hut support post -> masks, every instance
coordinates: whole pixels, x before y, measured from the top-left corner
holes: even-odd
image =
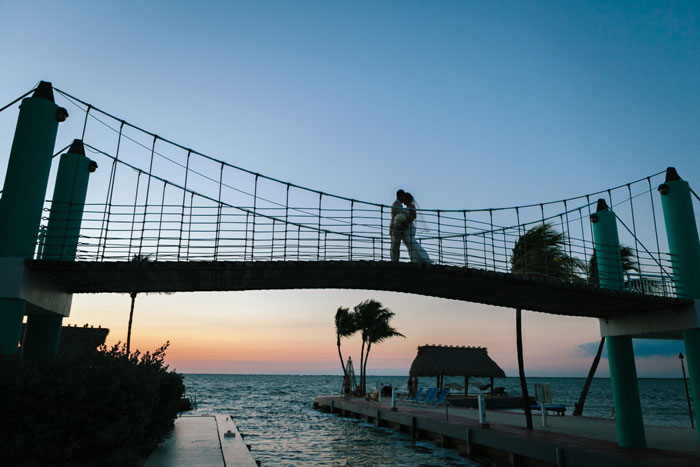
[[[700,243],[688,181],[681,180],[675,169],[668,167],[665,182],[659,188],[673,270],[673,280],[678,297],[694,299],[700,298]],[[690,379],[691,395],[694,402],[693,412],[698,423],[698,413],[700,402],[700,329],[685,329],[683,335]]]
[[[615,409],[618,446],[626,448],[645,448],[646,444],[632,340],[631,336],[607,336],[607,346],[614,405]],[[616,290],[622,290],[624,285],[616,215],[608,207],[604,199],[599,199],[596,213],[591,216],[595,246],[596,257],[599,274],[599,283],[601,287]]]
[[[468,396],[468,390],[469,380],[469,376],[465,376],[464,382],[465,390],[464,388],[464,393],[465,397]]]

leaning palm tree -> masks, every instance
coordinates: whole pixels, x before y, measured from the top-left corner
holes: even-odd
[[[354,334],[358,330],[355,323],[354,315],[345,307],[339,307],[336,312],[335,317],[335,324],[338,352],[344,375],[346,373],[346,369],[343,357],[341,351],[341,339],[344,337],[348,337]]]
[[[566,238],[564,234],[556,231],[550,223],[545,223],[532,228],[519,237],[513,249],[511,259],[511,270],[512,274],[541,276],[564,281],[581,281],[580,274],[584,269],[581,261],[570,256],[566,250]]]
[[[579,274],[583,270],[581,261],[568,255],[566,248],[566,239],[563,233],[557,232],[551,224],[544,223],[531,228],[518,238],[513,249],[511,259],[511,272],[516,275],[529,276],[542,276],[564,281],[581,281]],[[527,429],[533,429],[532,418],[524,369],[524,363],[522,343],[522,309],[516,308],[516,340],[519,375],[526,419]]]
[[[381,334],[381,330],[387,331],[383,326],[390,328],[389,322],[394,313],[382,306],[379,302],[370,299],[362,302],[354,307],[354,315],[357,328],[361,333],[362,340],[360,369],[361,373],[360,378],[360,393],[364,395],[366,387],[366,367],[365,358],[366,360],[365,348],[371,346],[372,337]],[[382,337],[382,340],[387,338],[392,336]]]
[[[406,337],[389,324],[390,319],[396,314],[387,310],[389,312],[383,315],[381,320],[369,329],[366,335],[367,341],[367,349],[364,358],[362,374],[366,376],[366,369],[370,351],[373,344],[380,343],[392,337]]]

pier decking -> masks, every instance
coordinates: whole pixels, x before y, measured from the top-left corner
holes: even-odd
[[[224,467],[229,466],[256,467],[257,464],[243,438],[233,422],[229,417],[222,415],[206,415],[204,416],[183,416],[176,419],[172,435],[157,447],[145,463],[143,467]]]
[[[387,401],[369,402],[359,398],[327,397],[316,397],[314,405],[322,410],[349,417],[364,418],[378,426],[390,427],[420,437],[431,439],[446,447],[456,448],[466,456],[492,458],[509,465],[538,466],[593,466],[597,467],[650,466],[700,466],[700,445],[697,439],[697,433],[689,429],[654,427],[646,427],[647,449],[626,449],[618,447],[616,441],[616,430],[614,421],[584,417],[565,417],[549,416],[548,427],[542,427],[540,417],[533,415],[534,430],[527,431],[524,414],[487,410],[488,427],[481,427],[476,409],[449,407],[430,408],[399,404],[397,411],[392,411]]]

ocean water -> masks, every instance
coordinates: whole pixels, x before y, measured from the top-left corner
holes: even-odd
[[[431,442],[413,439],[409,436],[387,428],[379,428],[361,421],[323,413],[312,408],[314,397],[320,395],[337,395],[342,383],[342,376],[257,375],[201,375],[187,374],[185,380],[188,396],[196,397],[198,406],[194,413],[206,414],[215,413],[230,415],[251,446],[255,457],[265,465],[375,466],[381,465],[432,466],[469,465],[474,466],[490,466],[489,460],[471,461],[461,457],[456,450],[441,448]],[[640,379],[639,384],[644,419],[646,425],[687,427],[690,423],[683,379]],[[531,392],[535,383],[552,382],[553,401],[567,406],[567,414],[571,413],[584,383],[585,378],[527,378]],[[595,378],[592,384],[585,405],[584,416],[612,418],[612,398],[610,380]],[[394,385],[401,391],[406,391],[406,377],[386,376],[368,376],[368,386],[373,388],[378,381]],[[509,394],[519,395],[519,380],[515,378],[496,379],[496,386],[504,386]],[[457,386],[464,378],[445,379],[445,384]],[[434,379],[421,378],[419,384],[425,386],[435,385]]]

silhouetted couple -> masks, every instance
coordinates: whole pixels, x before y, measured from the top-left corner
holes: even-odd
[[[410,261],[416,263],[432,263],[427,253],[416,239],[417,208],[413,196],[400,188],[396,194],[396,200],[392,203],[390,228],[391,246],[390,253],[392,262],[399,262],[400,254],[400,245],[402,239],[409,253]]]

